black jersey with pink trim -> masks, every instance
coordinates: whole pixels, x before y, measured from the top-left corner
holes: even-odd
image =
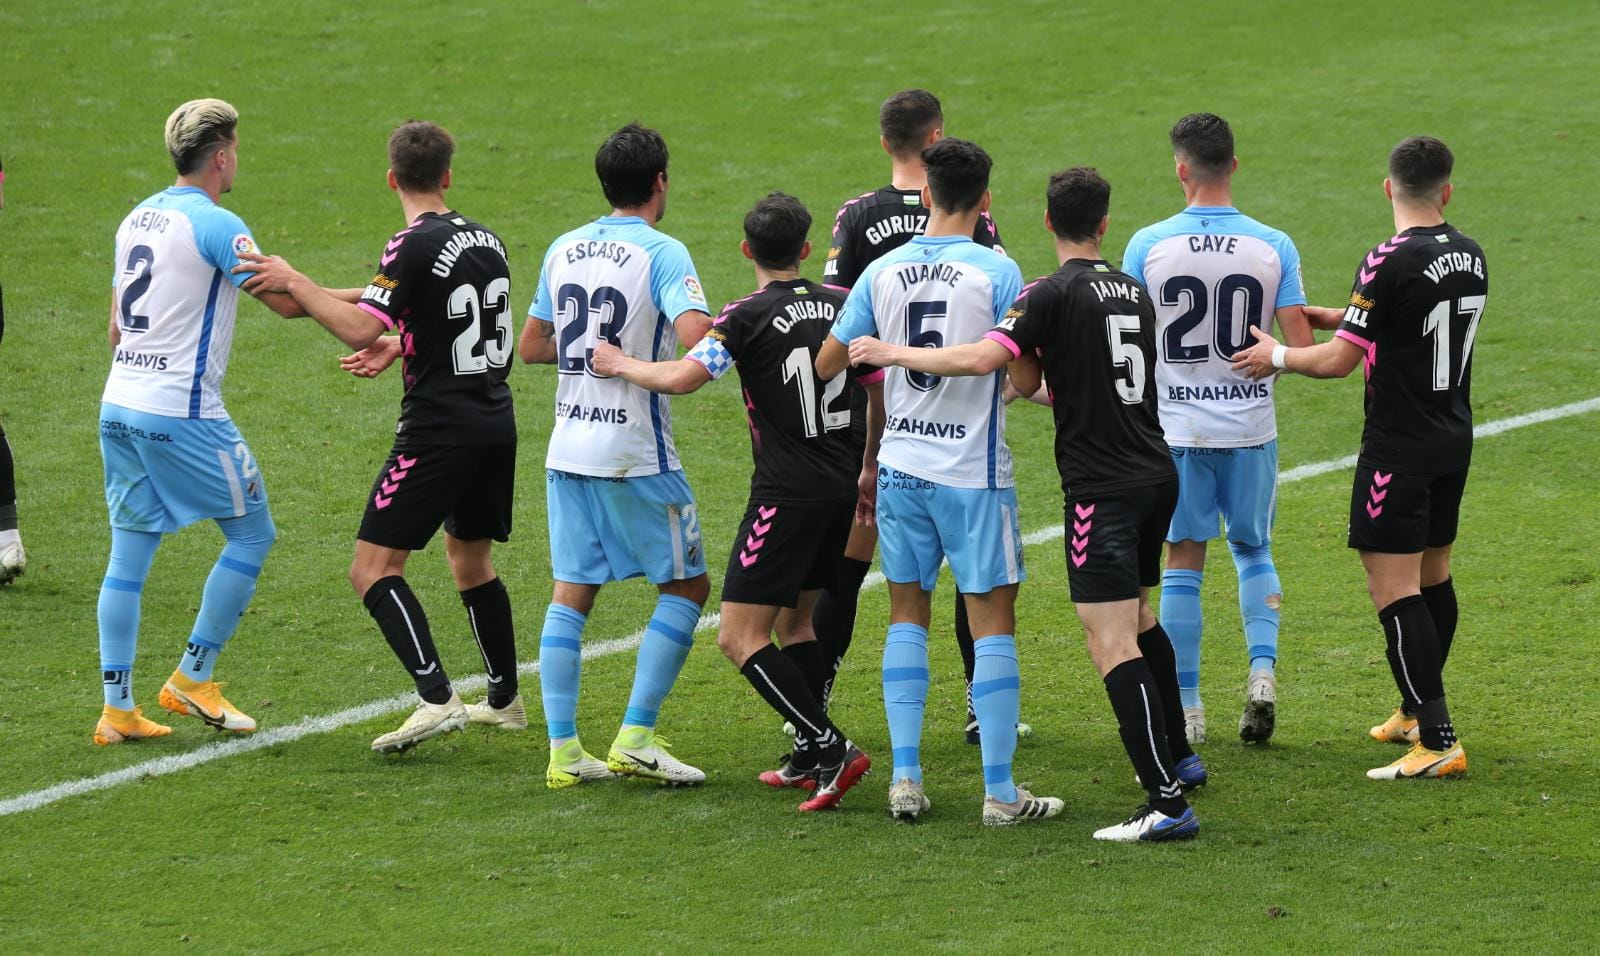
[[[362,293],[359,306],[400,334],[404,391],[396,432],[396,448],[430,444],[492,444],[516,441],[512,396],[506,380],[514,347],[508,262],[502,241],[491,230],[452,211],[424,213],[387,243],[379,259],[379,270]]]
[[[1470,399],[1472,350],[1486,303],[1487,275],[1483,251],[1476,242],[1448,224],[1408,229],[1371,249],[1358,267],[1350,300],[1336,335],[1366,350],[1365,422],[1359,460],[1369,466],[1420,476],[1439,476],[1469,467],[1473,440]]]
[[[855,499],[864,450],[864,430],[852,426],[859,414],[853,393],[861,391],[852,369],[826,382],[815,381],[814,360],[843,306],[843,297],[827,287],[802,279],[775,282],[725,307],[705,337],[686,355],[717,378],[737,367],[750,428],[754,467],[751,482],[752,499],[770,503],[823,503]]]
[[[1100,260],[1071,259],[1056,272],[1027,286],[1001,321],[986,337],[1006,346],[1015,357],[1029,351],[1038,354],[1052,400],[1056,429],[1055,452],[1065,494],[1071,498],[1174,480],[1176,473],[1160,422],[1155,385],[1155,311],[1146,289],[1136,280]]]
[[[824,284],[847,291],[853,287],[866,267],[883,255],[925,232],[930,211],[921,203],[920,191],[886,186],[846,202],[837,213],[824,272]],[[971,237],[981,245],[1003,251],[997,228],[989,213],[982,213]]]

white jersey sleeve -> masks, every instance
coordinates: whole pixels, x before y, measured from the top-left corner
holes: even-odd
[[[705,308],[706,299],[685,246],[634,217],[606,217],[559,238],[546,255],[530,317],[555,324],[558,375],[554,424],[546,460],[546,468],[601,477],[638,477],[680,469],[672,433],[669,397],[649,392],[622,379],[596,375],[591,364],[594,346],[604,337],[631,356],[652,362],[671,358],[676,352],[674,321],[682,312]]]
[[[216,205],[201,189],[175,186],[136,206],[118,229],[112,291],[120,337],[102,400],[152,414],[192,418],[226,418],[220,387],[230,358],[239,285],[249,278],[249,273],[231,274],[241,253],[257,251],[252,235],[237,215]]]
[[[918,237],[873,263],[856,285],[832,334],[842,342],[867,333],[893,344],[935,348],[979,341],[1002,317],[1021,289],[1021,272],[1013,261],[964,237]],[[880,464],[945,485],[969,488],[1001,488],[1014,486],[1011,456],[1005,440],[1005,407],[1002,399],[1003,369],[987,376],[943,377],[892,367],[884,378],[886,420],[879,456]]]
[[[1231,356],[1252,344],[1251,327],[1270,331],[1276,309],[1305,303],[1298,253],[1289,237],[1227,207],[1191,207],[1172,218],[1139,231],[1130,241],[1122,269],[1145,283],[1156,306],[1158,354],[1156,380],[1162,426],[1169,444],[1182,447],[1244,447],[1262,444],[1276,437],[1272,379],[1253,381],[1231,367]]]

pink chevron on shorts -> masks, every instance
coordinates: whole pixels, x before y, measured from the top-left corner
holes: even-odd
[[[410,470],[419,460],[415,457],[409,458],[402,454],[396,454],[396,463],[380,480],[380,490],[374,494],[374,506],[380,510],[387,508],[392,502],[394,496],[399,489],[401,481],[406,478]]]
[[[1369,489],[1369,500],[1366,504],[1366,510],[1370,518],[1376,520],[1383,512],[1383,502],[1388,493],[1386,486],[1390,483],[1393,473],[1386,474],[1374,470],[1372,484]]]
[[[739,559],[743,567],[749,568],[761,558],[759,553],[764,546],[767,534],[772,530],[772,520],[778,512],[778,507],[757,506],[757,519],[751,522],[751,530],[744,545],[740,550]]]
[[[1081,568],[1087,562],[1087,549],[1093,524],[1091,519],[1097,505],[1091,504],[1086,507],[1080,503],[1074,503],[1074,510],[1078,518],[1073,523],[1073,534],[1070,540],[1070,548],[1069,557],[1075,567]]]

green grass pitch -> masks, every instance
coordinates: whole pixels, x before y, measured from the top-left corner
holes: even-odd
[[[1116,259],[1131,232],[1182,205],[1164,135],[1178,115],[1205,108],[1230,118],[1240,142],[1236,204],[1296,238],[1313,302],[1338,304],[1360,253],[1392,228],[1380,187],[1387,148],[1412,132],[1442,136],[1458,155],[1451,218],[1485,246],[1494,288],[1476,348],[1476,414],[1481,423],[1600,396],[1591,283],[1600,116],[1593,94],[1600,13],[1592,3],[897,4],[510,3],[105,4],[68,1],[0,7],[0,150],[8,173],[0,241],[9,330],[0,353],[0,414],[18,455],[28,575],[0,592],[0,800],[199,749],[217,738],[194,721],[147,745],[97,749],[96,596],[108,546],[96,433],[114,228],[132,204],[171,182],[160,125],[179,101],[221,95],[241,109],[242,174],[228,199],[265,247],[333,286],[364,282],[401,212],[383,184],[387,130],[411,116],[439,120],[459,138],[452,201],[508,241],[517,308],[531,300],[539,257],[551,238],[604,211],[590,160],[604,134],[635,117],[663,130],[673,152],[668,231],[687,242],[714,304],[750,291],[737,223],[758,196],[780,187],[809,203],[819,251],[838,204],[886,179],[875,128],[877,104],[893,90],[920,84],[942,95],[949,133],[980,141],[995,156],[994,209],[1008,248],[1030,278],[1055,268],[1041,219],[1046,174],[1071,163],[1096,164],[1114,185],[1108,254]],[[1032,546],[1019,608],[1025,715],[1037,731],[1017,752],[1018,779],[1068,802],[1059,820],[997,833],[978,826],[979,757],[960,740],[960,670],[949,632],[948,580],[937,595],[925,757],[933,813],[913,828],[885,816],[883,766],[833,814],[806,818],[753,779],[785,748],[776,720],[702,635],[663,717],[663,733],[711,778],[699,791],[664,791],[626,781],[547,792],[542,735],[466,732],[386,760],[366,748],[398,713],[0,817],[0,951],[403,951],[727,951],[738,947],[944,951],[1592,949],[1600,838],[1596,743],[1600,434],[1592,411],[1480,440],[1455,559],[1463,622],[1446,680],[1472,764],[1466,780],[1409,786],[1368,783],[1361,771],[1392,754],[1364,737],[1395,697],[1357,560],[1343,547],[1348,471],[1283,485],[1276,548],[1285,590],[1278,737],[1249,749],[1228,734],[1246,674],[1229,562],[1215,563],[1205,587],[1211,786],[1197,798],[1202,837],[1182,847],[1102,846],[1088,837],[1139,801],[1068,601],[1059,540]],[[308,321],[286,322],[245,300],[225,398],[263,467],[281,537],[219,674],[267,732],[409,690],[344,577],[361,500],[388,444],[400,384],[341,375],[338,343]],[[677,403],[677,434],[718,578],[745,495],[749,456],[736,389],[723,383]],[[516,536],[498,555],[529,660],[549,590],[541,469],[555,378],[547,367],[512,372],[522,438]],[[166,541],[147,590],[135,689],[146,709],[177,658],[220,535],[202,525]],[[1285,469],[1351,454],[1360,430],[1360,385],[1286,380],[1278,407]],[[839,696],[838,719],[874,755],[889,753],[876,671],[887,602],[868,591]],[[1017,407],[1010,418],[1026,532],[1061,522],[1046,415]],[[479,667],[437,543],[411,566],[449,668],[465,677]],[[604,747],[624,704],[633,658],[621,653],[586,665],[580,721],[591,750]],[[631,635],[645,621],[654,591],[638,581],[608,588],[589,624],[589,642]]]

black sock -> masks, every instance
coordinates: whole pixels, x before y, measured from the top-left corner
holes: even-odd
[[[860,588],[870,566],[869,562],[844,557],[837,563],[834,583],[819,594],[813,608],[813,628],[826,663],[827,675],[821,700],[826,705],[839,670],[852,640]]]
[[[747,659],[740,672],[773,709],[796,727],[795,758],[790,763],[798,769],[809,769],[817,765],[832,766],[843,757],[844,738],[829,720],[820,703],[809,689],[805,677],[792,660],[772,644],[767,644]]]
[[[1447,662],[1458,620],[1458,606],[1452,578],[1448,578],[1439,584],[1421,587],[1421,592],[1434,622],[1439,645],[1441,670]]]
[[[1408,714],[1416,714],[1423,703],[1444,696],[1438,638],[1427,604],[1421,595],[1412,595],[1394,602],[1380,611],[1378,616],[1386,634],[1386,653],[1393,677],[1402,697],[1402,707]]]
[[[782,653],[791,660],[804,677],[808,688],[816,700],[821,703],[825,713],[828,705],[826,697],[830,674],[821,645],[818,641],[804,641],[783,647]]]
[[[977,719],[972,700],[972,686],[975,664],[975,656],[974,641],[969,622],[964,595],[958,590],[955,596],[955,612],[954,619],[956,640],[963,663],[965,679],[967,714],[967,724],[971,724]]]
[[[1137,636],[1138,648],[1145,659],[1162,699],[1164,720],[1169,750],[1177,762],[1193,756],[1194,752],[1188,741],[1176,669],[1175,653],[1167,634],[1159,623]]]
[[[459,593],[467,610],[473,635],[484,661],[488,679],[487,698],[491,707],[502,708],[509,704],[518,693],[517,658],[512,609],[507,591],[501,579],[497,577],[481,585]]]
[[[1442,696],[1423,703],[1416,710],[1418,721],[1419,739],[1423,746],[1436,751],[1446,750],[1456,745],[1457,739],[1444,697]]]
[[[1104,678],[1106,690],[1119,725],[1119,732],[1127,754],[1147,793],[1149,805],[1172,818],[1181,815],[1187,805],[1182,795],[1167,742],[1162,703],[1148,664],[1143,658],[1134,658],[1116,666]]]
[[[452,692],[449,681],[436,650],[424,611],[403,577],[395,575],[377,580],[363,596],[363,602],[383,633],[392,650],[414,679],[419,696],[428,703],[442,704],[449,700]]]
[[[3,428],[0,426],[0,531],[16,530],[18,526],[15,500],[16,496],[13,454]]]

